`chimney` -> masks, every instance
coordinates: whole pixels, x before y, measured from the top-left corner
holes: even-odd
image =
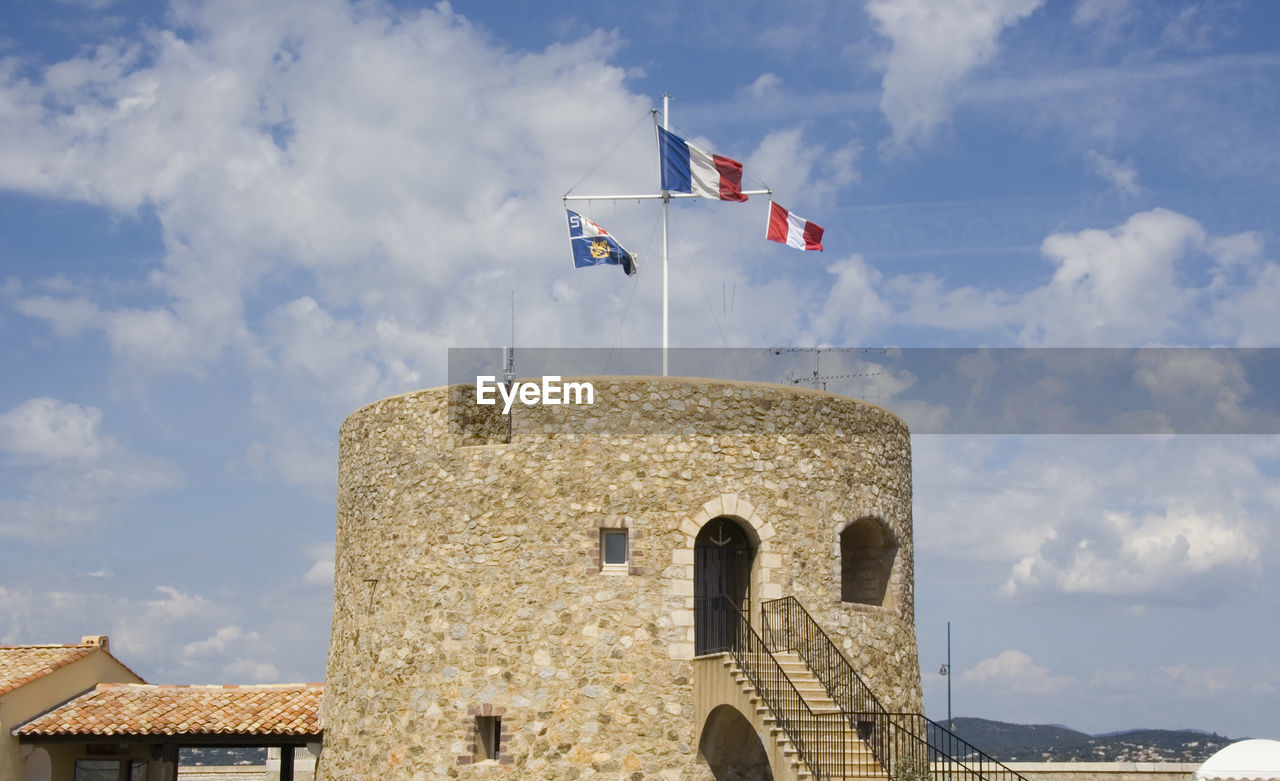
[[[106,635],[92,635],[82,637],[80,645],[91,645],[100,647],[105,651],[109,651],[109,637]]]

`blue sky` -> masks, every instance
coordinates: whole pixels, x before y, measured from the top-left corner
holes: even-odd
[[[648,110],[672,93],[672,127],[703,147],[742,161],[750,184],[769,184],[779,203],[826,227],[825,253],[802,253],[762,240],[767,203],[681,202],[672,208],[672,343],[680,346],[1127,347],[1277,347],[1280,61],[1275,3],[1120,0],[870,0],[864,3],[413,3],[10,0],[0,12],[0,643],[51,642],[107,631],[119,656],[154,682],[320,680],[330,613],[337,427],[350,411],[380,397],[444,382],[448,347],[503,344],[514,289],[521,345],[563,347],[654,346],[659,333],[658,217],[652,204],[592,202],[579,208],[642,256],[640,276],[571,267],[561,195],[648,191],[656,174]],[[1239,736],[1272,737],[1280,676],[1277,579],[1280,445],[1274,436],[920,436],[914,442],[918,634],[929,713],[945,715],[945,622],[951,620],[956,713],[1104,730],[1191,726]],[[1226,353],[1203,353],[1194,366],[1145,367],[1136,378],[1164,401],[1234,414],[1265,395]],[[855,379],[831,387],[914,412],[910,374],[888,371],[870,385]]]

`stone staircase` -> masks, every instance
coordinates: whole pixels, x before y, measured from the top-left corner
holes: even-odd
[[[703,725],[698,744],[709,762],[736,778],[769,777],[763,766],[767,762],[774,781],[1024,781],[1023,776],[920,713],[887,711],[839,649],[793,596],[764,602],[758,632],[734,601],[722,596],[695,606],[697,614],[717,627],[718,645],[706,645],[694,661],[695,724]],[[712,717],[728,719],[709,734],[704,727]]]
[[[764,695],[776,704],[780,702],[771,691],[775,683],[792,692],[792,701],[804,699],[804,712],[820,712],[825,715],[810,717],[808,731],[820,735],[820,741],[809,741],[804,728],[788,727],[805,747],[806,762],[825,779],[891,779],[908,781],[1027,781],[1018,773],[920,713],[887,711],[828,635],[793,596],[764,602],[761,611],[761,634],[752,630],[742,635],[757,639],[763,654],[767,654],[777,672],[772,678],[756,677],[768,690]],[[754,658],[729,649],[748,664],[756,666]],[[841,714],[840,722],[828,722],[828,710]],[[832,746],[840,747],[836,759],[822,749]],[[842,733],[836,740],[825,738],[831,730]]]
[[[773,654],[788,678],[814,713],[841,714],[841,708],[831,697],[821,682],[797,653],[788,651]],[[890,778],[875,757],[867,744],[850,724],[845,731],[845,774],[839,778],[846,779],[886,779]]]
[[[794,781],[814,781],[817,777],[805,763],[764,699],[754,688],[746,672],[739,668],[731,655],[724,654],[722,666],[754,709],[754,722],[758,728],[764,728],[776,744],[770,748],[781,754]],[[775,658],[794,687],[814,713],[839,717],[842,711],[800,656],[793,652],[775,653]],[[889,781],[889,777],[852,726],[847,726],[844,732],[845,753],[844,760],[845,771],[843,775],[828,775],[822,781],[851,781],[855,779],[875,779]],[[775,771],[775,781],[784,781],[778,775]]]

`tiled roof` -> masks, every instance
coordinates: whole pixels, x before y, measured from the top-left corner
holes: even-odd
[[[48,645],[0,646],[0,696],[62,667],[87,656],[100,647],[96,645],[79,644],[77,645]]]
[[[135,684],[99,684],[95,689],[13,730],[13,734],[21,736],[204,735],[319,735],[318,709],[323,689],[323,684],[293,684],[242,686],[186,686]]]

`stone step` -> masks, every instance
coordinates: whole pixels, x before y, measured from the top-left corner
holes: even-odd
[[[730,657],[724,660],[725,668],[753,704],[758,718],[767,728],[795,772],[795,777],[802,781],[813,781],[814,775],[801,759],[799,752],[773,714],[766,701],[753,687],[749,678]],[[820,682],[797,654],[781,655],[779,661],[784,673],[812,711],[817,714],[837,715],[841,712]],[[845,761],[851,773],[841,777],[829,777],[829,781],[889,781],[888,777],[879,766],[866,743],[860,739],[855,730],[850,727],[846,729]]]

